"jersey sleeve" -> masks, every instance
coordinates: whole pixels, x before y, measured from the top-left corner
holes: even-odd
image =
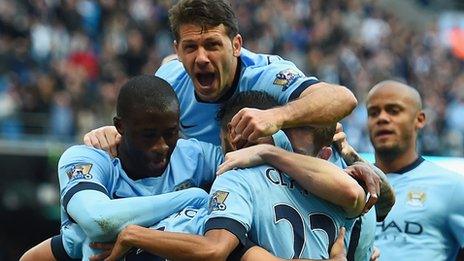
[[[251,227],[253,214],[252,201],[253,193],[249,184],[239,173],[247,170],[231,170],[218,177],[214,183],[210,194],[209,211],[210,215],[205,225],[205,233],[210,230],[215,229],[225,229],[235,235],[244,246],[246,243],[246,236]]]
[[[85,233],[81,229],[78,224],[70,222],[70,223],[65,225],[61,227],[60,235],[54,236],[51,241],[51,249],[54,256],[56,260],[81,260],[82,256],[82,247],[86,237]]]
[[[210,143],[199,141],[195,139],[190,139],[186,140],[180,140],[177,145],[182,147],[182,151],[185,151],[188,156],[187,160],[194,161],[190,164],[195,166],[195,172],[192,176],[194,183],[201,187],[210,188],[213,182],[216,177],[216,172],[217,168],[223,161],[223,153],[221,147],[214,145]]]
[[[276,98],[280,104],[284,104],[292,100],[297,99],[304,90],[310,86],[319,82],[318,78],[305,76],[292,62],[281,59],[271,61],[267,66],[261,67],[262,71],[256,72],[259,73],[257,80],[254,86],[256,86],[255,90],[260,91],[264,91]],[[257,70],[256,68],[251,71]]]
[[[221,146],[213,145],[214,144],[198,141],[200,148],[201,146],[202,152],[202,158],[204,162],[204,166],[209,170],[208,173],[213,175],[207,178],[212,181],[216,178],[216,174],[217,168],[224,160],[224,157]]]
[[[464,248],[464,178],[459,177],[450,201],[448,203],[450,207],[448,219],[448,223],[451,231],[449,232],[454,236],[460,247],[460,248]]]
[[[65,210],[71,197],[78,192],[84,190],[95,190],[108,195],[106,187],[111,182],[111,168],[112,164],[110,159],[106,152],[101,151],[85,146],[73,146],[64,152],[59,161],[58,170],[60,185],[61,202]]]

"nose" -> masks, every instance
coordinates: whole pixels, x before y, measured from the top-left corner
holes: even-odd
[[[390,117],[388,113],[384,110],[381,110],[377,118],[377,122],[378,124],[387,123],[390,121]]]
[[[150,148],[150,152],[160,154],[165,154],[169,149],[169,147],[166,142],[164,138],[162,137],[161,137],[155,141]]]
[[[202,67],[206,66],[209,62],[208,53],[208,51],[201,47],[199,47],[197,51],[196,62],[198,66]]]

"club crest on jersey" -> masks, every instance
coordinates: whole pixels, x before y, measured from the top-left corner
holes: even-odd
[[[191,180],[187,180],[183,182],[176,186],[175,185],[174,191],[178,191],[183,190],[188,188],[193,187],[192,181]]]
[[[77,164],[72,167],[67,173],[67,175],[70,180],[83,179],[90,179],[92,178],[92,174],[91,176],[90,171],[93,165],[89,163],[87,164]]]
[[[286,69],[276,74],[276,77],[273,83],[275,85],[279,85],[283,87],[282,91],[285,91],[288,87],[291,84],[297,79],[302,76],[299,73],[291,69]]]
[[[418,190],[410,190],[407,195],[407,204],[414,207],[423,207],[426,199],[426,193],[422,191]]]
[[[226,209],[227,208],[224,202],[227,198],[229,193],[225,191],[221,191],[219,190],[215,192],[214,193],[211,198],[209,204],[209,212],[220,210],[222,211]]]

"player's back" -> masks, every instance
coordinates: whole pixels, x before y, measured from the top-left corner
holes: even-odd
[[[319,259],[324,258],[329,258],[329,250],[333,243],[341,226],[350,228],[353,220],[346,219],[342,209],[307,192],[299,187],[295,181],[272,167],[265,165],[257,167],[230,171],[219,177],[213,185],[212,191],[213,195],[210,205],[211,215],[206,227],[207,231],[211,219],[222,218],[238,221],[247,230],[249,239],[282,258],[295,258],[299,257]]]

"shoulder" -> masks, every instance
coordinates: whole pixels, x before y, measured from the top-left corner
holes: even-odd
[[[155,75],[165,80],[173,86],[174,89],[177,86],[180,81],[186,77],[188,78],[188,75],[184,68],[182,63],[177,59],[174,59],[160,66],[156,72],[155,71]]]
[[[222,151],[220,147],[216,145],[198,140],[194,138],[191,138],[187,139],[179,139],[177,142],[175,152],[187,155],[191,158],[205,157],[206,155],[213,154],[222,154]]]
[[[286,61],[277,55],[265,54],[259,53],[255,53],[244,48],[242,48],[241,51],[240,58],[245,67],[254,67],[267,66],[275,62],[282,61]]]
[[[241,55],[240,57],[242,62],[246,69],[252,70],[256,71],[269,70],[277,71],[287,69],[292,69],[297,72],[303,74],[296,66],[293,62],[284,59],[277,55],[265,54],[254,53],[246,49],[242,49]]]
[[[90,147],[83,145],[76,145],[69,148],[64,152],[60,158],[60,163],[67,161],[78,161],[81,159],[86,159],[86,160],[90,159],[94,161],[106,161],[111,162],[111,158],[108,153],[102,150]]]
[[[184,139],[182,139],[182,138],[178,140],[176,146],[176,151],[178,148],[179,152],[186,153],[201,153],[202,149],[202,147],[206,146],[207,143],[202,142],[194,138]]]
[[[264,180],[267,173],[272,171],[277,172],[273,167],[266,165],[255,166],[257,167],[246,168],[232,169],[217,177],[217,180],[222,180],[227,181],[234,184],[240,184],[241,186],[248,187],[251,189],[255,190],[261,183]]]
[[[451,183],[456,183],[456,182],[460,183],[464,182],[464,175],[450,170],[438,165],[438,164],[432,162],[428,160],[424,160],[415,170],[422,172],[427,173],[436,177],[436,178],[449,180],[448,181]]]

